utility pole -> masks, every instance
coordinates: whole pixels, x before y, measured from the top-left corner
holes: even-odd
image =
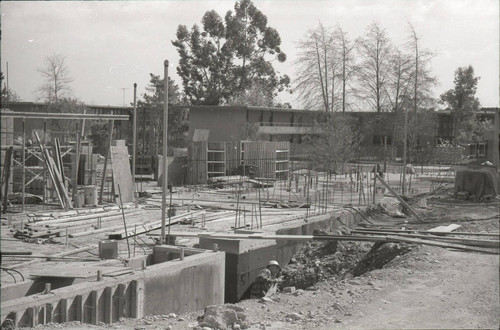
[[[406,174],[406,166],[407,146],[407,127],[408,123],[407,112],[407,108],[404,103],[403,105],[404,109],[404,127],[403,156],[403,167],[402,172],[403,170],[402,177],[402,187],[401,194],[403,195],[405,194]]]
[[[167,59],[164,62],[164,102],[163,109],[164,107],[163,118],[163,142],[162,165],[163,170],[162,191],[162,216],[161,239],[161,244],[165,244],[165,237],[166,215],[167,210],[166,207],[167,201],[168,179],[167,147],[168,127],[168,67],[169,63]],[[169,236],[170,234],[170,222],[169,224]]]
[[[134,83],[134,90],[133,111],[133,138],[132,159],[132,181],[134,185],[134,191],[136,201],[137,199],[137,193],[135,177],[136,171],[136,149],[137,151],[136,145],[137,141],[136,137],[137,115],[136,103],[136,99],[137,83]]]

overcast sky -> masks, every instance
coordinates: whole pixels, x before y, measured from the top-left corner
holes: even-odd
[[[126,105],[133,101],[133,82],[138,83],[138,95],[142,95],[149,80],[149,72],[163,76],[163,60],[170,60],[170,74],[180,86],[182,82],[175,72],[179,57],[172,43],[178,24],[188,25],[200,24],[203,13],[214,8],[221,16],[234,7],[234,1],[222,1],[98,1],[70,2],[48,1],[26,2],[1,2],[1,70],[5,74],[7,61],[9,68],[9,86],[25,101],[36,101],[36,89],[43,82],[36,68],[42,67],[44,58],[54,53],[66,54],[67,66],[74,81],[71,85],[74,96],[88,104],[105,105],[122,105],[124,88]],[[296,57],[296,43],[308,29],[316,27],[319,21],[326,26],[340,25],[352,39],[361,36],[370,22],[377,20],[385,30],[395,45],[403,44],[408,35],[408,21],[412,23],[420,36],[422,46],[438,53],[432,63],[432,69],[439,82],[435,96],[453,87],[453,73],[458,66],[473,65],[476,75],[480,77],[477,95],[484,107],[499,106],[499,0],[326,0],[318,1],[254,0],[255,5],[268,17],[268,25],[277,29],[281,36],[283,49],[288,57],[286,62],[275,66],[277,70],[288,75],[293,79],[295,75],[293,63]],[[294,97],[283,96],[281,101],[291,103],[296,109],[302,106]]]

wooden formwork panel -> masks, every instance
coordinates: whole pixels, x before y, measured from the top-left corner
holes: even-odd
[[[188,158],[187,162],[188,164],[187,173],[188,183],[193,184],[205,184],[207,181],[207,167],[206,163],[207,159],[207,142],[192,142],[188,144]]]

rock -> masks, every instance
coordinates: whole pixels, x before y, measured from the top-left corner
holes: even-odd
[[[235,323],[234,325],[233,323],[233,330],[237,330],[241,329],[241,326],[239,324]]]
[[[204,314],[199,321],[201,326],[224,330],[232,328],[234,324],[238,324],[240,328],[244,328],[243,324],[247,317],[246,314],[243,313],[244,309],[238,306],[227,304],[228,305],[214,306],[210,306],[206,308]]]
[[[259,301],[260,303],[264,303],[273,302],[273,300],[271,298],[267,297],[262,297]]]
[[[348,312],[343,315],[347,316],[351,316],[353,315],[349,312]]]
[[[293,320],[293,321],[302,320],[302,316],[300,314],[296,313],[290,313],[286,315],[286,318]]]
[[[168,318],[175,318],[178,316],[174,313],[170,313],[169,315],[168,313]]]
[[[371,286],[374,286],[375,285],[373,281],[368,281],[367,284]]]
[[[287,287],[283,288],[283,293],[289,294],[293,294],[296,290],[297,289],[293,286],[291,287]]]
[[[166,327],[165,330],[172,330],[173,329],[172,326],[170,326],[170,325]]]
[[[304,291],[305,290],[299,289],[297,290],[293,293],[294,296],[298,296],[302,294]]]
[[[352,285],[360,285],[360,282],[356,280],[350,280],[348,283]]]
[[[180,322],[184,321],[186,320],[182,317],[180,317],[176,320]]]
[[[341,323],[343,322],[339,319],[335,319],[335,321],[333,322],[337,323]]]
[[[333,303],[332,307],[337,310],[341,310],[342,308],[342,307],[338,302],[334,302],[336,303]]]

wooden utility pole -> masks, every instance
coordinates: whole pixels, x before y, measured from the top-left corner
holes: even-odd
[[[103,200],[103,195],[106,178],[106,173],[108,160],[110,157],[110,149],[113,137],[113,129],[114,121],[110,119],[108,126],[108,134],[109,144],[107,145],[107,149],[105,157],[102,175],[100,191],[99,198],[99,204],[102,204]]]
[[[134,83],[134,90],[133,111],[133,138],[132,159],[132,181],[134,185],[134,192],[135,196],[137,194],[135,181],[136,161],[136,149],[137,151],[136,144],[137,140],[136,137],[137,115],[136,103],[136,99],[137,83]],[[137,196],[134,197],[137,199]]]
[[[22,212],[26,211],[25,210],[25,164],[26,158],[25,154],[26,142],[26,134],[25,123],[25,119],[23,119],[22,124],[22,184],[21,188],[22,194]]]
[[[401,194],[403,195],[405,194],[406,174],[406,166],[407,146],[407,120],[408,122],[407,113],[407,109],[405,105],[403,103],[404,109],[404,129],[403,150],[403,159],[402,180],[402,187]]]
[[[497,169],[500,165],[499,147],[500,121],[499,117],[500,115],[500,111],[499,109],[495,109],[494,119],[493,140],[493,164]]]
[[[166,223],[167,201],[168,179],[168,169],[167,154],[168,120],[168,67],[169,63],[167,59],[164,62],[164,102],[163,109],[164,107],[163,118],[163,141],[162,164],[163,169],[162,192],[162,216],[161,239],[161,244],[165,244],[165,229]],[[169,234],[170,232],[170,225],[169,227]]]

